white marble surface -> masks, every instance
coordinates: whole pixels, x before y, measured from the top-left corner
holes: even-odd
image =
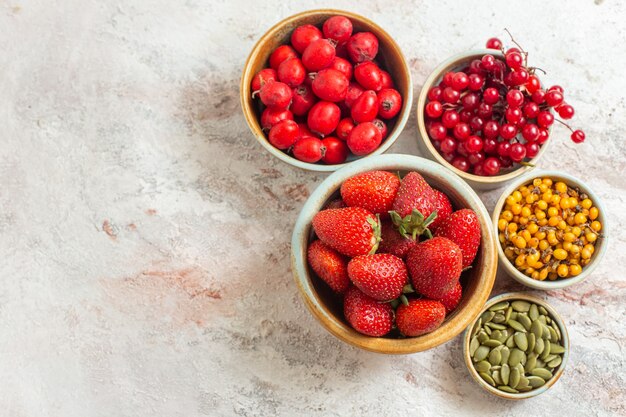
[[[626,415],[625,374],[626,238],[624,213],[626,160],[625,3],[613,0],[485,2],[426,1],[420,2],[304,2],[290,6],[280,0],[258,4],[244,0],[188,1],[2,0],[0,6],[0,280],[0,414],[4,416],[269,416],[280,415],[349,416],[417,415],[422,416]],[[462,360],[459,339],[426,353],[397,357],[372,354],[347,346],[332,337],[306,312],[291,277],[288,252],[291,229],[302,203],[325,175],[298,171],[271,157],[252,139],[239,108],[238,85],[242,65],[256,39],[271,25],[294,12],[326,5],[352,10],[376,20],[395,37],[410,61],[416,94],[431,68],[453,53],[478,46],[507,26],[532,54],[530,60],[548,71],[547,82],[563,84],[578,113],[575,123],[585,129],[589,140],[579,147],[569,142],[566,131],[557,127],[550,150],[540,165],[583,176],[606,202],[612,237],[605,261],[587,282],[566,290],[543,294],[567,320],[573,350],[563,379],[542,398],[513,403],[491,397],[471,381]],[[418,154],[414,116],[391,152]],[[520,289],[509,277],[499,275],[494,293]],[[490,210],[499,191],[482,194]]]

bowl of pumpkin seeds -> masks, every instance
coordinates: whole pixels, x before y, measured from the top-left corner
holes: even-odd
[[[563,321],[553,308],[541,299],[523,292],[500,294],[488,301],[483,311],[473,324],[469,326],[464,335],[464,358],[470,374],[479,385],[491,393],[506,399],[525,399],[541,394],[553,386],[563,373],[569,354],[569,337]]]

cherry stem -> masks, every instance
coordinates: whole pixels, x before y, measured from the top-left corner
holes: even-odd
[[[504,29],[510,37],[512,42],[520,48],[521,52],[525,54],[527,56],[528,54],[524,49],[513,37],[510,31],[506,28],[504,28]]]
[[[566,123],[561,120],[557,118],[554,119],[554,120],[560,123],[565,126],[572,132],[574,132],[574,129]]]
[[[541,71],[545,76],[547,73],[546,71],[539,67],[531,67],[531,70],[537,70]]]

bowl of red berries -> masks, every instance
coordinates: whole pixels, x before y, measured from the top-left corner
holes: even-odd
[[[439,164],[416,156],[388,154],[357,161],[330,175],[312,194],[304,206],[295,225],[292,240],[292,270],[301,295],[311,313],[331,334],[352,345],[375,352],[391,354],[407,354],[429,349],[451,340],[472,322],[480,312],[490,293],[495,279],[497,260],[496,240],[492,232],[489,216],[480,199],[467,183]]]
[[[555,121],[572,130],[571,139],[577,143],[584,141],[585,135],[581,130],[573,130],[563,121],[573,118],[574,108],[564,101],[563,88],[559,86],[543,87],[540,78],[541,69],[528,65],[528,53],[520,47],[504,48],[500,39],[492,38],[487,43],[487,49],[469,51],[453,56],[439,65],[427,79],[418,99],[417,111],[418,125],[421,138],[419,145],[428,156],[447,167],[478,189],[491,189],[496,188],[532,169],[544,153],[550,141],[551,129]]]
[[[380,27],[371,21],[354,13],[329,9],[302,12],[282,20],[266,32],[253,48],[244,68],[240,89],[240,99],[245,118],[252,132],[261,145],[276,157],[299,168],[316,171],[333,171],[359,158],[383,153],[394,143],[407,121],[412,103],[412,83],[408,65],[397,43]]]

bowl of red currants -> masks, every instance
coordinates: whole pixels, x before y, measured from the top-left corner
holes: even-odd
[[[563,89],[559,86],[543,88],[539,74],[540,69],[528,65],[528,53],[517,47],[505,49],[500,40],[493,38],[487,42],[487,49],[469,51],[453,56],[438,66],[427,79],[418,99],[417,114],[421,140],[419,144],[423,151],[433,159],[449,168],[477,189],[491,189],[496,188],[532,169],[546,150],[551,134],[551,129],[555,121],[569,128],[564,121],[574,117],[574,108],[564,101]],[[584,132],[572,128],[571,140],[578,143],[584,141]]]
[[[408,65],[398,45],[383,29],[366,18],[350,12],[324,9],[303,12],[282,20],[266,32],[253,48],[244,68],[240,89],[241,105],[248,125],[261,145],[279,159],[297,167],[314,171],[333,171],[357,159],[385,152],[396,140],[407,121],[412,103],[412,83]]]

